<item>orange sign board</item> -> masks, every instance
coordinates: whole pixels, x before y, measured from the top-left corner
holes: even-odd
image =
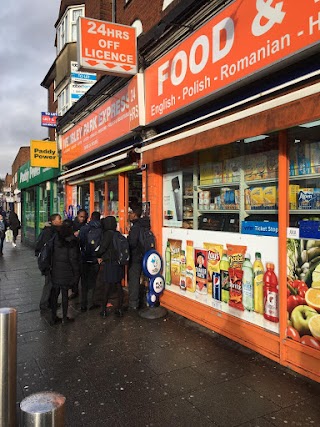
[[[32,140],[30,142],[30,164],[32,167],[55,168],[59,168],[59,155],[57,147],[57,143],[54,141]]]
[[[109,22],[92,19],[84,17],[80,17],[78,21],[78,40],[77,44],[78,52],[78,63],[81,68],[85,69],[106,71],[108,74],[125,75],[135,75],[137,72],[137,53],[136,30],[134,27],[126,26]]]
[[[302,51],[310,48],[319,49],[320,27],[320,0],[306,0],[302,2],[298,2],[291,0],[236,0],[190,36],[145,71],[146,99],[146,124],[151,123],[206,97],[211,97],[219,91],[237,83],[258,72],[281,61],[285,64],[285,60]]]
[[[62,136],[62,166],[104,146],[111,142],[130,134],[132,130],[144,124],[144,110],[143,99],[142,74],[136,74],[124,88],[117,93]]]

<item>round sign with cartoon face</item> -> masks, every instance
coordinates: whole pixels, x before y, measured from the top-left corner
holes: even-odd
[[[163,276],[159,275],[157,276],[156,276],[151,279],[150,278],[149,288],[151,292],[153,292],[158,295],[162,293],[164,289],[165,285],[165,282]]]
[[[158,275],[162,272],[163,264],[162,259],[160,255],[156,250],[152,249],[147,252],[144,256],[142,264],[143,270],[143,272],[147,277],[152,278]]]

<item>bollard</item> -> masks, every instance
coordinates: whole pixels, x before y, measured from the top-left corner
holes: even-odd
[[[16,383],[17,361],[17,314],[15,308],[0,308],[0,427],[11,427],[15,426],[16,412]]]
[[[21,427],[65,427],[65,397],[59,393],[51,392],[39,392],[24,398],[20,405],[21,413]]]

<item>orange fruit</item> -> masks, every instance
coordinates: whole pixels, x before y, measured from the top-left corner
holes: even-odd
[[[311,333],[313,337],[318,339],[319,341],[320,339],[320,314],[318,315],[316,315],[310,318],[308,325]]]
[[[320,310],[320,289],[316,288],[311,288],[309,289],[308,289],[305,295],[305,298],[307,305],[317,310]]]

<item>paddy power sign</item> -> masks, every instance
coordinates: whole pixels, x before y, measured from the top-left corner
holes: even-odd
[[[59,168],[59,156],[57,148],[57,143],[53,141],[43,141],[31,140],[30,145],[30,162],[31,166],[36,167],[40,167]]]
[[[236,84],[241,85],[249,77],[281,62],[281,66],[287,63],[290,57],[308,49],[319,50],[320,24],[320,0],[311,0],[300,2],[289,0],[236,0],[203,26],[146,70],[145,74],[146,94],[146,123],[148,124],[189,105],[207,97],[212,97],[221,90]]]

